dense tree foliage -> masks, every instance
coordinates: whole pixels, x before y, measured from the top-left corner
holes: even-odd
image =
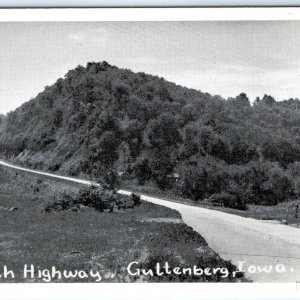
[[[52,86],[48,86],[36,97],[5,117],[0,117],[0,148],[1,155],[29,166],[67,173],[74,176],[83,175],[98,178],[115,178],[111,173],[124,172],[128,178],[137,180],[141,185],[151,181],[163,189],[173,188],[182,194],[198,201],[209,199],[216,202],[223,198],[233,207],[242,206],[246,203],[275,204],[298,196],[300,187],[300,126],[300,100],[294,99],[278,102],[269,94],[251,104],[246,94],[242,93],[235,98],[226,99],[176,85],[156,76],[136,73],[101,62],[102,63],[88,63],[86,67],[79,66],[69,72]],[[170,180],[173,173],[178,173],[181,178],[175,182]]]

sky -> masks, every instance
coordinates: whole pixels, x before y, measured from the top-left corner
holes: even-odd
[[[80,64],[85,66],[88,61],[106,61],[116,66],[159,76],[181,85],[224,97],[234,97],[244,91],[252,101],[258,96],[269,94],[279,101],[286,99],[300,97],[300,21],[249,21],[231,22],[201,21],[197,22],[54,22],[24,22],[0,23],[0,113],[7,113],[34,97],[48,85],[52,84],[70,70]]]

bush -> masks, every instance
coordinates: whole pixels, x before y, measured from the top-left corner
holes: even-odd
[[[79,191],[78,199],[74,199],[78,202],[83,205],[94,208],[96,210],[101,212],[105,209],[112,209],[115,203],[116,199],[116,195],[114,191],[110,190],[103,189],[102,187],[90,186],[92,187],[85,188]]]
[[[47,204],[44,208],[44,212],[59,211],[71,209],[75,210],[80,209],[81,206],[85,206],[90,207],[102,213],[106,209],[112,211],[116,201],[116,196],[114,192],[110,190],[106,190],[101,187],[94,186],[90,186],[80,190],[80,191],[72,194],[62,193],[56,197],[55,202]]]
[[[102,187],[93,186],[89,186],[82,189],[77,192],[71,193],[67,193],[65,192],[61,193],[56,197],[54,202],[46,204],[43,209],[45,212],[60,211],[67,210],[71,209],[77,211],[82,210],[82,206],[93,208],[97,211],[102,212],[106,210],[113,211],[116,206],[118,209],[122,209],[133,208],[141,204],[140,196],[133,194],[130,197],[126,195],[119,195],[113,190],[109,190]]]
[[[236,195],[229,194],[224,192],[220,193],[217,193],[210,196],[205,202],[209,203],[213,205],[218,205],[226,207],[231,208],[242,210],[246,210],[248,208],[247,207],[244,200]]]
[[[131,197],[131,199],[133,202],[135,206],[139,206],[141,203],[141,196],[139,195],[135,195],[137,194],[132,193],[130,197]]]

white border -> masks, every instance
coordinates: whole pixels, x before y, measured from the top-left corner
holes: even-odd
[[[196,300],[202,299],[209,300],[251,300],[255,299],[260,300],[292,300],[299,299],[300,293],[300,284],[297,288],[296,284],[266,284],[244,283],[110,283],[84,283],[74,284],[70,283],[63,284],[47,283],[49,284],[32,283],[27,284],[0,284],[1,299],[10,300],[20,299],[29,300],[52,300],[56,299],[63,300],[94,300],[98,299],[113,300],[140,300],[144,299],[155,300],[187,300],[185,299]]]
[[[60,299],[80,300],[87,299],[107,299],[130,300],[153,299],[158,300],[162,299],[173,300],[198,299],[257,299],[262,300],[266,299],[287,300],[300,298],[300,284],[293,283],[285,284],[260,284],[252,283],[238,284],[196,283],[186,284],[182,283],[136,284],[114,284],[96,283],[94,284],[0,284],[0,299],[23,299],[38,300],[47,299],[51,300]],[[200,21],[275,20],[300,20],[300,8],[175,8],[151,8],[119,9],[0,9],[0,22],[39,21]]]
[[[300,7],[295,8],[283,7],[274,7],[272,8],[88,8],[82,9],[78,8],[56,9],[49,8],[47,9],[0,9],[0,22],[25,21],[23,22],[32,21],[213,21],[217,21],[262,20],[300,20]]]

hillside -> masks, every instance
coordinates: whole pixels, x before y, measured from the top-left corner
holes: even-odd
[[[123,69],[103,63],[88,63],[86,67],[79,66],[69,72],[34,98],[6,116],[0,118],[0,152],[2,157],[26,166],[78,176],[93,178],[115,184],[117,172],[125,172],[127,180],[136,181],[140,184],[151,183],[162,189],[170,189],[179,194],[198,201],[203,200],[216,202],[221,201],[227,206],[237,208],[245,208],[245,204],[273,205],[285,201],[295,199],[299,196],[300,180],[300,99],[294,99],[278,102],[271,96],[266,95],[251,105],[246,94],[242,93],[235,98],[224,99],[221,97],[182,87],[158,77]],[[169,178],[174,172],[179,173],[180,179],[175,182]]]

